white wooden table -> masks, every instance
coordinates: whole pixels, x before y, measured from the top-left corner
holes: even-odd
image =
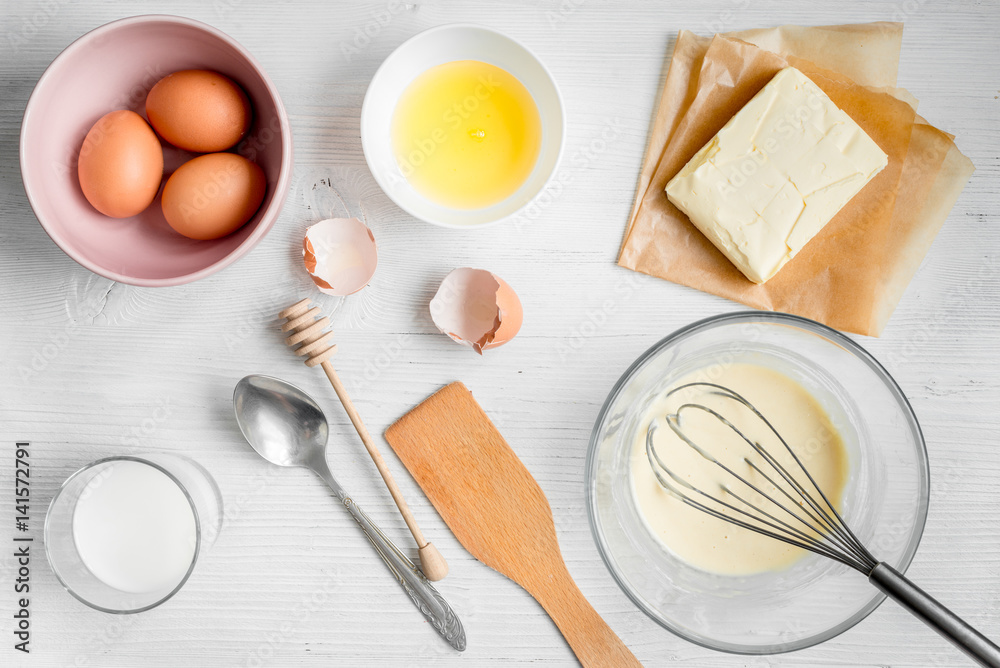
[[[723,655],[688,644],[650,621],[619,591],[599,557],[584,510],[583,469],[590,429],[608,390],[634,357],[663,336],[696,319],[740,308],[733,303],[621,269],[614,264],[673,35],[682,27],[703,33],[784,23],[823,24],[877,20],[906,21],[899,82],[920,97],[922,115],[953,134],[978,168],[881,339],[857,338],[889,368],[913,403],[928,441],[934,485],[926,533],[910,572],[915,579],[988,634],[1000,636],[1000,412],[1000,188],[1000,7],[995,1],[751,2],[746,0],[664,3],[523,0],[518,3],[308,3],[247,1],[95,3],[5,0],[0,9],[0,500],[0,666],[383,666],[528,664],[572,665],[573,655],[541,608],[520,588],[471,558],[457,543],[386,444],[383,449],[426,533],[450,560],[452,573],[439,585],[468,628],[469,648],[460,656],[438,638],[395,584],[349,517],[307,471],[270,468],[246,446],[232,418],[231,388],[252,371],[280,376],[319,396],[332,422],[331,465],[367,512],[403,547],[413,543],[323,375],[302,365],[281,343],[274,314],[312,290],[296,259],[301,230],[322,213],[331,187],[374,228],[382,260],[371,286],[351,299],[320,298],[334,319],[340,351],[335,363],[374,435],[442,384],[465,381],[549,496],[567,566],[585,594],[642,662],[652,666],[966,665],[959,653],[891,603],[834,641],[790,655],[754,658]],[[74,38],[112,19],[139,13],[175,13],[206,21],[232,35],[257,56],[276,83],[290,114],[297,152],[292,191],[276,228],[250,255],[214,277],[174,289],[141,289],[112,282],[77,266],[48,239],[30,212],[20,181],[17,158],[19,119],[42,69]],[[426,27],[457,21],[481,22],[522,39],[550,66],[564,94],[570,120],[563,169],[567,186],[534,222],[463,233],[412,221],[379,191],[365,165],[359,138],[359,111],[367,83],[381,61],[402,41]],[[88,609],[60,589],[36,541],[31,571],[31,655],[14,652],[13,468],[15,439],[32,442],[32,533],[39,542],[45,506],[64,477],[89,460],[122,452],[165,451],[192,454],[214,474],[225,496],[227,517],[222,535],[180,595],[155,611],[116,619]],[[440,280],[452,268],[469,265],[495,270],[519,292],[525,308],[524,328],[512,343],[481,358],[435,331],[426,306]]]

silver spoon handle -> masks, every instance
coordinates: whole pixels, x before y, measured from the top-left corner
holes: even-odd
[[[315,462],[310,466],[329,486],[346,507],[398,582],[420,611],[443,638],[458,651],[464,651],[466,647],[466,634],[460,621],[448,603],[417,568],[361,509],[345,491],[333,476],[324,460]]]
[[[883,562],[878,564],[869,576],[869,581],[884,593],[947,639],[976,662],[988,668],[1000,668],[1000,648],[889,565]]]
[[[419,569],[407,558],[348,495],[341,499],[393,575],[420,611],[443,638],[458,651],[464,651],[466,647],[466,635],[461,622],[448,603],[430,583]]]

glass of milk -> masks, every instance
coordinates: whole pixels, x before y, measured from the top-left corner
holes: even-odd
[[[169,454],[109,457],[88,464],[68,478],[51,501],[44,528],[46,555],[58,579],[73,596],[91,607],[109,613],[123,614],[147,611],[172,597],[187,581],[201,553],[213,545],[222,523],[222,499],[214,480],[199,464],[185,457]]]

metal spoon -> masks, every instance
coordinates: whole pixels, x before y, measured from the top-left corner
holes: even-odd
[[[245,438],[258,454],[271,463],[281,466],[310,468],[325,481],[351,514],[395,577],[414,603],[435,629],[451,646],[460,651],[466,649],[466,637],[463,626],[448,603],[413,564],[355,503],[335,479],[326,461],[326,451],[329,429],[325,416],[316,402],[302,390],[280,379],[259,375],[249,375],[238,381],[234,393],[234,408],[237,421]]]

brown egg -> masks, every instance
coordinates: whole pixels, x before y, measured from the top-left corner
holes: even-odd
[[[234,232],[251,219],[263,200],[266,188],[265,175],[260,167],[239,155],[228,153],[214,153],[197,157],[185,163],[172,174],[165,184],[162,199],[163,213],[170,226],[179,233],[192,239],[207,240],[219,238]]]
[[[189,151],[206,153],[226,150],[236,144],[250,129],[252,112],[248,98],[238,84],[222,74],[205,70],[182,70],[164,77],[150,91],[146,100],[146,113],[150,123],[159,135],[172,145]]]
[[[156,196],[163,175],[163,153],[158,138],[142,117],[131,111],[121,110],[108,113],[96,122],[85,137],[78,160],[78,178],[85,197],[102,214],[116,218],[124,218],[136,215],[146,209]]]

